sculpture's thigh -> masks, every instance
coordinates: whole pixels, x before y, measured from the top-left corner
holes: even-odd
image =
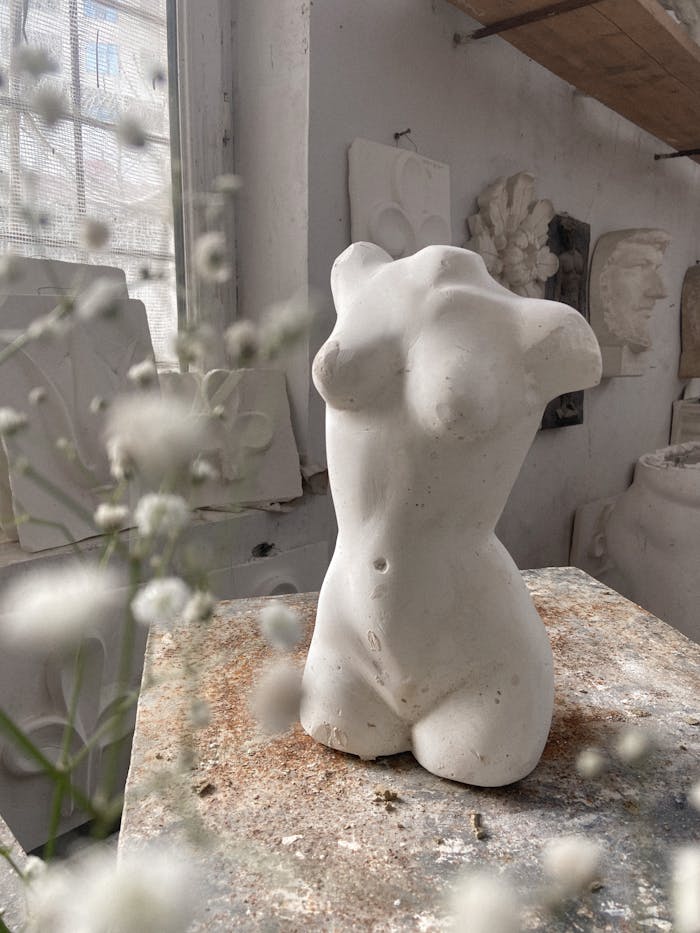
[[[413,727],[413,754],[427,770],[446,778],[477,786],[492,787],[506,785],[524,777],[534,769],[545,745],[551,720],[551,703],[543,702],[539,712],[527,707],[521,698],[502,696],[497,704],[492,697],[479,697],[466,690],[458,690],[446,697]],[[539,722],[533,722],[538,714]]]
[[[301,711],[301,723],[306,732],[323,744],[368,759],[410,750],[411,746],[410,727],[395,714],[362,675],[348,661],[325,650],[316,664],[312,645],[304,678]]]

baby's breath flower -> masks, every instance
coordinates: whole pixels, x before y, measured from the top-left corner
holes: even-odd
[[[173,348],[178,358],[186,363],[202,363],[208,354],[216,350],[218,344],[218,340],[214,331],[209,325],[203,323],[179,332],[173,340]]]
[[[116,133],[118,138],[123,144],[133,148],[144,148],[147,141],[146,133],[139,119],[134,114],[124,114],[119,119],[116,128]]]
[[[193,873],[182,856],[163,849],[151,847],[117,861],[112,853],[99,849],[90,849],[67,861],[50,863],[45,873],[28,887],[28,917],[27,933],[133,933],[140,931],[157,931],[161,933],[185,933],[198,907]]]
[[[21,275],[21,260],[15,253],[8,251],[0,255],[0,282],[8,284],[17,280]]]
[[[118,592],[119,578],[114,570],[75,563],[30,571],[7,586],[0,600],[0,637],[9,644],[30,650],[49,651],[74,646],[85,636],[107,623],[111,611],[120,605],[121,599]]]
[[[105,222],[93,217],[84,217],[82,221],[80,234],[81,242],[88,249],[103,249],[109,241],[111,233],[109,225]]]
[[[23,876],[26,882],[33,882],[43,877],[48,867],[46,861],[36,856],[28,855],[23,868]]]
[[[266,668],[251,692],[249,699],[250,710],[262,730],[270,734],[278,734],[287,731],[294,722],[298,720],[302,694],[301,682],[302,678],[301,670],[285,662],[279,662]]]
[[[149,482],[158,483],[166,476],[178,471],[188,469],[191,462],[201,449],[206,449],[208,441],[208,427],[205,419],[191,412],[190,404],[174,396],[162,396],[155,392],[120,396],[111,404],[106,418],[105,437],[113,467],[134,464]]]
[[[217,176],[214,180],[213,185],[213,190],[221,194],[228,195],[232,195],[239,191],[243,184],[242,178],[234,174],[228,173]]]
[[[33,94],[31,100],[31,104],[34,109],[49,126],[53,126],[66,114],[66,101],[64,95],[58,90],[49,86],[45,86],[37,89]]]
[[[216,481],[220,479],[220,473],[208,460],[198,457],[193,463],[190,472],[190,476],[193,484],[198,485],[208,481]]]
[[[260,341],[261,349],[265,356],[272,358],[296,342],[307,333],[314,316],[314,310],[309,303],[297,296],[292,300],[274,305],[267,311],[263,320],[260,332]]]
[[[266,641],[274,648],[282,650],[291,650],[300,642],[302,637],[301,622],[298,614],[278,601],[274,601],[262,609],[259,615],[259,625],[261,633]]]
[[[142,387],[152,385],[157,379],[157,371],[153,360],[148,358],[131,366],[127,374],[127,378],[132,382]]]
[[[457,933],[517,933],[521,930],[520,917],[520,905],[515,891],[505,880],[483,871],[469,873],[455,888],[451,898],[451,911],[454,923],[452,929]]]
[[[129,517],[129,510],[125,505],[106,503],[101,503],[97,508],[94,514],[95,525],[104,532],[114,532],[123,528]]]
[[[607,763],[605,755],[597,748],[590,747],[583,750],[578,756],[576,760],[576,769],[579,775],[586,779],[594,779],[599,777],[605,770]]]
[[[40,316],[31,321],[27,328],[26,334],[29,339],[36,340],[43,338],[52,338],[59,337],[66,333],[70,325],[65,315],[56,310],[44,315]]]
[[[543,865],[545,873],[555,885],[559,894],[563,897],[571,897],[580,893],[598,877],[602,855],[601,847],[598,843],[583,836],[567,835],[552,839],[546,844],[543,854]]]
[[[89,320],[99,317],[107,317],[117,314],[126,297],[123,284],[116,280],[105,277],[98,278],[76,298],[76,315],[83,320]]]
[[[225,345],[233,367],[242,367],[252,362],[257,356],[259,349],[259,337],[258,330],[252,322],[243,319],[229,327],[224,334]]]
[[[134,513],[134,517],[140,536],[149,537],[157,535],[174,537],[188,524],[190,513],[187,504],[181,496],[170,494],[148,493],[141,498],[137,504]]]
[[[108,404],[105,399],[99,396],[94,396],[91,400],[89,404],[89,409],[92,414],[95,415],[107,409]]]
[[[134,617],[138,622],[146,626],[153,625],[169,626],[173,624],[184,609],[191,595],[191,591],[184,581],[178,577],[154,578],[139,591],[132,601],[131,606]]]
[[[630,726],[625,728],[620,734],[615,746],[615,751],[618,757],[623,763],[633,767],[643,764],[653,750],[653,741],[651,735],[646,731],[637,727]]]
[[[227,281],[232,273],[232,268],[229,262],[229,256],[223,233],[213,231],[201,235],[196,241],[194,247],[194,263],[196,271],[203,280],[214,283],[221,283]]]
[[[24,428],[25,428],[28,422],[26,415],[10,407],[0,407],[0,437],[6,437],[14,435]]]
[[[18,70],[25,72],[35,79],[37,79],[45,74],[58,72],[58,67],[56,61],[41,47],[23,44],[15,47],[14,54],[14,61]]]
[[[56,439],[55,444],[56,449],[70,461],[74,461],[78,455],[74,444],[67,438],[63,436],[61,436]]]
[[[195,624],[199,622],[207,621],[211,617],[217,602],[210,592],[198,590],[191,597],[183,611],[183,620],[189,624]]]
[[[685,846],[674,853],[672,868],[672,883],[671,898],[675,933],[698,933],[700,929],[700,845]]]
[[[28,400],[31,405],[36,406],[45,401],[47,397],[47,392],[44,386],[36,386],[29,391],[28,396]]]

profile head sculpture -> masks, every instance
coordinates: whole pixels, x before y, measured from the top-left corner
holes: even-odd
[[[667,294],[661,268],[665,252],[670,242],[670,237],[665,231],[657,229],[629,229],[604,234],[597,242],[592,261],[590,280],[590,310],[591,324],[602,347],[623,348],[615,355],[620,362],[620,369],[624,371],[625,366],[620,353],[637,355],[649,349],[652,344],[650,324],[656,301]],[[604,375],[625,375],[625,371],[615,372],[606,370],[604,353]]]
[[[448,246],[431,246],[398,261],[373,244],[355,243],[336,260],[331,281],[338,316],[336,326],[314,361],[313,379],[326,404],[327,446],[330,482],[338,523],[337,546],[320,593],[316,624],[304,674],[301,722],[306,731],[320,742],[367,759],[410,750],[426,769],[449,779],[492,787],[518,780],[534,768],[544,747],[551,721],[553,698],[552,658],[547,635],[515,564],[495,536],[494,528],[538,428],[546,402],[563,392],[595,385],[600,377],[600,351],[592,331],[580,313],[560,303],[515,295],[493,279],[477,253]]]

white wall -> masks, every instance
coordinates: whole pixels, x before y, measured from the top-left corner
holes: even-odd
[[[308,278],[308,153],[308,89],[309,5],[298,0],[233,0],[235,49],[234,144],[236,171],[244,178],[244,186],[236,200],[238,315],[256,320],[268,306],[306,291]],[[306,448],[309,386],[308,346],[300,346],[290,354],[285,366],[295,435],[302,454]]]
[[[318,0],[311,6],[308,151],[309,205],[308,259],[310,284],[326,290],[333,259],[349,244],[350,228],[347,189],[347,147],[357,135],[391,145],[394,132],[410,128],[421,153],[451,166],[453,243],[463,246],[465,217],[474,210],[476,196],[494,178],[526,169],[538,177],[538,196],[552,198],[555,207],[591,224],[592,245],[603,232],[634,226],[661,226],[674,237],[664,263],[670,296],[656,305],[653,349],[648,356],[648,370],[642,377],[610,380],[586,393],[584,425],[540,433],[527,458],[498,528],[502,539],[521,567],[566,564],[574,508],[592,499],[618,493],[628,485],[637,456],[668,443],[671,407],[682,387],[676,377],[679,349],[679,300],[684,270],[700,257],[700,166],[686,159],[653,162],[653,153],[669,148],[592,99],[588,99],[496,37],[454,48],[451,35],[474,27],[474,22],[443,0]],[[310,452],[315,459],[323,457],[322,407],[312,393],[310,408]],[[331,309],[318,324],[313,343],[317,347],[333,323]]]

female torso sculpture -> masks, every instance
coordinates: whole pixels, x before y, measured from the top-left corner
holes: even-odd
[[[305,672],[301,724],[318,741],[366,758],[410,750],[428,770],[448,778],[485,786],[506,784],[527,774],[538,761],[549,730],[553,699],[551,654],[546,632],[512,560],[493,531],[549,398],[596,383],[601,361],[594,336],[581,316],[565,305],[517,297],[491,279],[477,254],[450,247],[431,247],[395,263],[378,246],[354,244],[336,261],[332,281],[339,322],[314,362],[314,380],[327,405],[328,464],[339,529],[335,553],[320,593],[317,621]]]

